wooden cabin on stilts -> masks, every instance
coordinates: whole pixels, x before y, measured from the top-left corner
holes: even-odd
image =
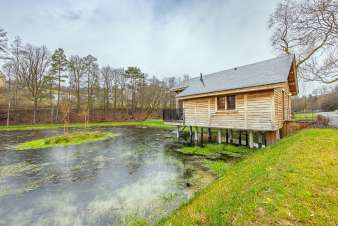
[[[163,115],[164,121],[177,125],[177,139],[179,140],[184,129],[189,132],[189,143],[202,145],[206,142],[210,142],[213,138],[213,131],[218,143],[227,143],[241,145],[246,145],[250,147],[260,147],[276,143],[280,138],[280,131],[286,121],[291,119],[291,96],[298,94],[297,74],[294,55],[285,55],[279,57],[206,75],[199,74],[200,76],[186,81],[181,85],[171,90],[176,93],[177,109],[168,110],[164,110]]]

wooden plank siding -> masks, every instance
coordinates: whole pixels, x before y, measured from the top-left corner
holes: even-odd
[[[276,129],[279,129],[283,127],[284,123],[284,121],[291,120],[291,98],[288,86],[284,86],[284,87],[274,89],[274,94],[275,114],[275,121]]]
[[[245,130],[266,131],[274,131],[283,127],[284,121],[291,120],[291,98],[289,88],[287,84],[273,89],[253,92],[241,93],[236,93],[236,110],[217,110],[217,96],[213,95],[213,96],[188,99],[183,99],[184,118],[185,120],[184,124],[188,126],[193,126],[215,128],[224,128]]]
[[[192,99],[183,100],[183,105],[185,117],[185,125],[193,126],[217,128],[223,128],[264,131],[265,130],[275,130],[275,126],[273,121],[274,117],[273,107],[274,99],[274,90],[267,90],[263,91],[236,94],[236,110],[225,110],[217,111],[217,103],[216,96],[212,96]]]

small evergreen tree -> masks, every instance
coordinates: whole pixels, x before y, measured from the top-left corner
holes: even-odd
[[[59,114],[60,97],[61,89],[61,85],[65,80],[67,77],[67,76],[64,72],[66,71],[68,62],[65,53],[64,55],[64,50],[61,48],[57,48],[59,49],[56,49],[52,56],[52,73],[56,76],[57,86],[57,98],[56,115],[56,119],[58,122]]]

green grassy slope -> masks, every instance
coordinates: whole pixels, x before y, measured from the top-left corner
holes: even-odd
[[[230,166],[221,178],[196,195],[190,202],[184,205],[167,218],[162,220],[158,225],[276,225],[338,225],[338,199],[337,195],[338,179],[338,130],[328,129],[309,129],[301,131],[282,140],[277,144],[256,152],[238,163]]]

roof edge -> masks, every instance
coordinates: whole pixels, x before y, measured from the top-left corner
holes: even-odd
[[[252,92],[266,90],[273,89],[284,85],[288,82],[286,81],[284,82],[274,83],[262,85],[245,87],[241,88],[230,89],[226,90],[222,90],[210,92],[195,94],[183,96],[175,97],[179,100],[192,99],[204,97],[215,96],[224,94],[239,93]]]

